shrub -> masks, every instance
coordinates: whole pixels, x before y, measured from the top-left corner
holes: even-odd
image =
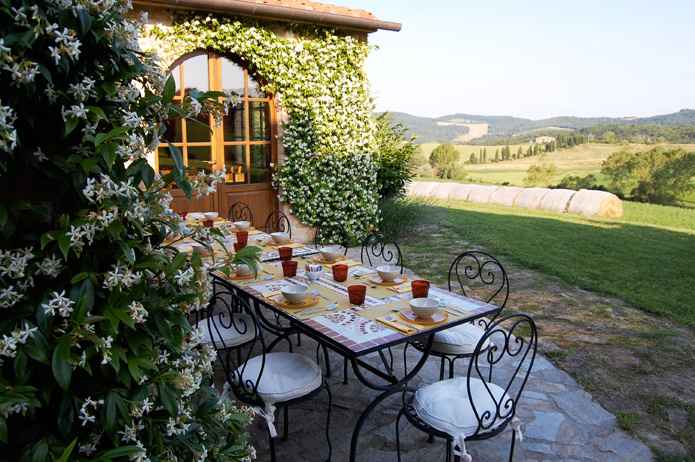
[[[598,185],[596,175],[590,174],[583,177],[579,176],[568,175],[561,179],[560,183],[555,187],[559,188],[576,190],[585,189],[590,189],[594,190],[598,189],[602,189],[602,186]]]
[[[435,148],[430,155],[429,162],[433,169],[435,169],[437,176],[444,179],[452,179],[455,172],[456,166],[459,160],[460,154],[452,144],[442,144]]]
[[[524,181],[524,185],[529,186],[547,186],[551,183],[552,179],[557,173],[557,167],[551,163],[544,164],[536,164],[529,167]]]
[[[406,185],[413,177],[412,160],[417,146],[413,143],[414,137],[406,137],[407,128],[401,124],[393,124],[388,113],[383,113],[376,118],[375,149],[374,161],[377,168],[377,183],[381,199],[400,196],[404,194]]]
[[[171,208],[168,187],[174,180],[186,193],[209,193],[224,176],[186,178],[180,153],[174,153],[176,169],[160,179],[146,161],[146,151],[157,146],[165,118],[186,115],[196,116],[202,108],[219,113],[218,94],[197,94],[187,98],[179,108],[173,104],[174,78],[164,81],[154,61],[137,50],[136,25],[123,18],[130,2],[35,1],[29,4],[15,0],[0,5],[0,20],[4,37],[0,42],[0,237],[0,459],[45,462],[56,460],[241,460],[250,454],[243,428],[250,418],[219,397],[210,384],[216,351],[201,345],[201,335],[188,324],[187,313],[207,307],[211,289],[208,269],[199,258],[178,254],[163,241],[172,231],[190,232]],[[196,238],[209,244],[210,234],[201,231]]]
[[[389,240],[398,242],[404,238],[407,234],[417,223],[419,218],[422,214],[421,207],[424,207],[421,203],[409,198],[397,198],[383,201],[381,205],[381,215],[382,219],[381,230],[386,238]]]
[[[694,189],[692,179],[695,174],[695,153],[687,152],[682,149],[669,149],[658,147],[645,152],[634,152],[620,151],[613,154],[602,163],[602,173],[609,178],[611,188],[621,195],[641,201],[666,204],[677,202]]]

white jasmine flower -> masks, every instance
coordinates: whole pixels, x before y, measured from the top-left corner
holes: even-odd
[[[38,268],[38,273],[49,277],[54,278],[58,276],[62,270],[63,265],[61,260],[53,255],[45,258],[39,263]]]
[[[65,289],[59,293],[54,291],[51,296],[48,302],[42,305],[47,315],[55,316],[56,310],[62,317],[69,317],[73,310],[74,301],[70,299],[65,296]]]
[[[24,297],[12,286],[0,289],[0,308],[7,308],[11,307]]]
[[[147,318],[148,313],[142,303],[133,300],[129,306],[129,310],[131,318],[137,323],[141,324],[145,322]]]
[[[49,158],[45,155],[40,147],[38,147],[36,151],[33,153],[34,157],[36,157],[39,162],[42,162],[48,159]]]

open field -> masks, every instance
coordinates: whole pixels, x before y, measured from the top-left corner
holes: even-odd
[[[624,219],[618,220],[601,220],[461,202],[433,202],[405,201],[385,211],[385,223],[397,224],[386,231],[398,237],[406,264],[417,273],[440,285],[445,284],[449,265],[455,256],[466,250],[483,249],[498,257],[509,273],[511,293],[506,310],[529,312],[538,323],[541,349],[556,364],[569,373],[605,407],[616,415],[620,426],[652,447],[658,462],[695,462],[695,402],[687,391],[695,384],[695,269],[695,210],[626,202]]]
[[[645,151],[660,145],[628,144],[624,145],[590,143],[561,150],[541,156],[537,156],[516,160],[485,164],[465,165],[465,169],[468,173],[467,182],[484,183],[522,185],[528,168],[532,165],[538,163],[553,163],[558,169],[558,173],[552,180],[553,184],[557,184],[562,178],[568,175],[577,175],[582,176],[594,173],[598,178],[600,183],[603,179],[600,173],[601,163],[614,152],[623,149],[634,151]],[[482,146],[464,145],[456,145],[457,150],[461,153],[461,160],[468,160],[471,153],[478,153]],[[438,145],[430,143],[421,145],[422,151],[427,155]],[[695,144],[685,145],[661,145],[666,146],[680,147],[687,150],[695,151]],[[487,146],[488,158],[502,146]],[[511,145],[511,152],[515,154],[520,145]],[[527,144],[521,146],[526,149]]]

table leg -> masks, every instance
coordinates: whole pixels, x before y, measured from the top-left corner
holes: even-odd
[[[382,384],[375,383],[366,378],[362,372],[356,358],[351,360],[353,370],[357,378],[360,382],[368,387],[382,392],[374,399],[369,403],[358,419],[352,433],[350,449],[350,462],[355,462],[360,434],[366,420],[382,401],[394,394],[405,391],[410,380],[417,375],[426,362],[429,356],[433,342],[434,334],[429,334],[422,355],[422,356],[411,372],[406,372],[403,378],[394,383]]]

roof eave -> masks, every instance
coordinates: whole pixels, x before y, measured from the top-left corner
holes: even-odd
[[[246,1],[232,0],[134,0],[134,3],[144,5],[153,5],[162,7],[213,12],[291,22],[307,23],[365,32],[373,32],[380,30],[401,31],[401,23],[383,21],[376,19],[344,15],[326,12],[299,9],[272,5],[251,3]]]

